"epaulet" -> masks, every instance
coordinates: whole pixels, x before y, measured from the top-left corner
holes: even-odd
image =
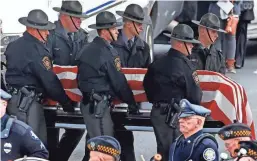
[[[18,133],[22,135],[26,133],[27,129],[28,129],[31,127],[29,126],[25,123],[16,119],[15,119],[13,123],[13,126],[12,131]]]
[[[206,145],[207,145],[205,141],[208,139],[208,140],[212,140],[217,146],[218,148],[218,143],[214,136],[210,134],[206,133],[205,133],[201,135],[200,134],[199,138],[196,139],[195,146],[199,145],[200,143]]]

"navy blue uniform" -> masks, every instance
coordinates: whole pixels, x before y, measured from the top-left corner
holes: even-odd
[[[199,142],[197,146],[193,146],[194,141],[203,134],[202,130],[199,131],[193,135],[185,139],[183,136],[179,137],[171,146],[169,156],[170,156],[169,161],[189,161],[190,159],[193,161],[219,161],[218,148],[217,144],[212,139],[208,138],[203,139],[201,142]],[[191,157],[190,155],[191,153]]]
[[[150,50],[149,45],[139,37],[134,37],[134,39],[130,41],[132,41],[131,47],[130,45],[129,45],[127,37],[126,37],[122,31],[123,30],[119,30],[119,33],[117,41],[113,42],[112,43],[113,47],[116,49],[119,54],[121,61],[121,63],[122,67],[135,68],[147,68],[150,63],[151,63]]]
[[[50,34],[48,38],[48,42],[47,43],[51,51],[52,58],[53,60],[53,64],[62,65],[77,65],[76,58],[76,57],[80,50],[87,41],[87,33],[82,29],[80,29],[76,32],[72,33],[68,33],[63,27],[60,21],[56,21],[55,23],[56,27],[54,30],[50,31]]]
[[[83,94],[83,98],[88,98],[88,94],[92,92],[92,88],[97,93],[105,93],[115,97],[117,96],[119,99],[128,104],[136,104],[131,90],[123,73],[120,72],[121,69],[119,56],[117,52],[110,44],[100,37],[96,37],[92,43],[85,45],[81,52],[81,57],[79,58],[78,71],[78,79],[79,87]]]
[[[43,144],[36,135],[35,135],[30,127],[24,123],[15,119],[11,118],[10,119],[8,115],[4,115],[1,119],[1,161],[9,161],[23,157],[25,155],[29,157],[36,157],[46,159],[48,159],[48,152]],[[13,122],[10,121],[13,120]]]
[[[15,88],[19,89],[24,86],[31,86],[36,87],[38,91],[43,93],[50,98],[63,104],[67,104],[70,100],[66,94],[59,80],[56,75],[52,70],[52,63],[49,51],[45,44],[44,44],[34,37],[27,32],[25,32],[22,37],[13,42],[9,44],[5,53],[6,55],[7,63],[6,80],[7,84]]]
[[[196,44],[192,50],[192,55],[191,53],[190,57],[192,61],[195,65],[197,70],[206,70],[211,71],[218,72],[222,74],[225,74],[225,68],[226,70],[225,63],[225,59],[223,55],[222,56],[222,52],[216,49],[215,45],[211,45],[210,49],[206,48],[205,48],[200,44]]]
[[[143,82],[144,87],[147,97],[150,102],[154,104],[151,113],[151,121],[153,125],[157,143],[157,152],[163,156],[163,160],[168,160],[169,148],[171,144],[179,135],[178,129],[171,128],[165,123],[166,119],[166,114],[167,113],[163,114],[162,109],[155,105],[161,103],[171,103],[172,98],[178,101],[184,98],[195,104],[200,104],[202,95],[202,92],[199,86],[199,80],[194,66],[190,60],[184,55],[178,51],[171,48],[166,56],[156,60],[149,66]]]
[[[52,62],[50,54],[48,49],[45,44],[40,41],[27,32],[24,32],[23,36],[15,41],[9,44],[5,53],[6,54],[7,62],[6,81],[8,85],[14,88],[19,89],[25,86],[31,86],[35,88],[37,94],[42,93],[46,97],[59,102],[65,108],[71,108],[67,106],[72,103],[69,98],[66,94],[62,86],[60,81],[56,75],[52,70]],[[41,102],[34,100],[31,104],[29,109],[27,111],[29,117],[26,120],[26,122],[43,142],[45,145],[47,141],[46,126],[43,108]],[[18,105],[17,101],[19,97],[17,93],[13,93],[12,92],[13,96],[8,105],[7,109],[10,115],[16,115],[19,120],[20,118],[18,112]],[[25,121],[23,118],[22,121]]]
[[[50,31],[50,35],[48,37],[48,41],[47,43],[50,48],[53,61],[53,64],[60,65],[77,65],[76,57],[79,52],[84,44],[87,43],[87,33],[82,29],[80,29],[76,32],[72,33],[68,33],[64,28],[59,20],[55,22],[56,28]],[[71,154],[76,147],[82,137],[84,133],[84,130],[76,129],[65,129],[65,133],[62,136],[59,142],[59,129],[55,128],[47,128],[48,137],[48,146],[50,154],[50,160],[54,161],[53,157],[57,156],[56,157],[57,160],[68,160]],[[57,115],[55,114],[51,115],[51,114],[46,113],[46,121],[50,126],[55,124],[55,119],[51,119]],[[56,149],[58,146],[58,151],[56,154]]]
[[[147,68],[150,63],[151,63],[150,50],[149,45],[139,37],[135,37],[130,40],[128,40],[128,39],[124,33],[123,30],[119,30],[119,33],[117,41],[112,42],[113,47],[116,49],[121,59],[121,63],[122,67],[133,68]],[[114,123],[115,129],[122,129],[122,131],[115,131],[115,135],[122,147],[121,161],[122,160],[134,161],[136,160],[134,152],[134,139],[132,131],[128,131],[124,126],[120,120],[116,120],[113,118],[115,120]],[[129,41],[131,41],[131,44],[129,44]]]

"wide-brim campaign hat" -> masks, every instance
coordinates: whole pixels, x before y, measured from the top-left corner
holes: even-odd
[[[84,14],[83,14],[82,10],[82,6],[80,2],[78,1],[63,1],[62,4],[61,8],[59,7],[54,7],[53,10],[57,11],[57,12],[72,16],[73,17],[84,18],[88,18],[88,15]]]
[[[45,30],[50,30],[55,29],[56,25],[53,23],[49,21],[48,22],[48,17],[46,13],[41,10],[37,9],[29,12],[27,17],[22,17],[18,19],[19,22],[24,25],[28,27],[31,27],[36,29]]]
[[[144,24],[150,24],[150,22],[149,22],[145,20],[144,21],[145,16],[144,12],[141,6],[140,6],[136,4],[131,4],[126,7],[125,11],[116,11],[117,14],[122,17],[130,20],[136,22]]]
[[[174,27],[172,34],[164,34],[167,36],[171,38],[172,39],[184,42],[196,44],[200,44],[201,42],[195,39],[194,38],[194,33],[193,29],[189,26],[185,24],[178,24],[178,25]]]
[[[109,28],[122,26],[122,23],[121,22],[117,22],[116,18],[114,14],[108,11],[102,11],[104,12],[100,12],[96,17],[96,24],[92,24],[88,26],[89,28],[96,29],[105,29]]]
[[[222,32],[226,33],[226,31],[221,29],[220,26],[220,21],[218,17],[214,14],[210,13],[206,13],[208,14],[203,15],[200,21],[198,21],[192,20],[193,23],[200,26],[213,30],[220,32]]]

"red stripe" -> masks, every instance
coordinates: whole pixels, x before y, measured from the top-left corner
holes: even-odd
[[[143,83],[142,81],[137,81],[129,80],[128,83],[131,89],[134,90],[144,90]]]
[[[146,74],[147,70],[146,68],[122,68],[121,71],[122,73],[127,74]]]
[[[78,85],[76,80],[61,79],[60,80],[62,85],[64,89],[71,89],[78,88]]]
[[[61,66],[54,66],[53,69],[54,73],[58,74],[64,72],[72,72],[76,74],[77,74],[78,70],[77,66],[69,67],[70,68],[63,66],[65,67]]]
[[[233,123],[230,120],[223,112],[218,106],[215,100],[212,101],[203,103],[200,104],[206,108],[210,109],[212,112],[211,111],[211,116],[212,116],[214,120],[218,120],[223,122],[226,125]]]
[[[234,97],[231,93],[233,92],[231,86],[221,83],[211,82],[200,82],[200,88],[204,91],[215,91],[219,90],[231,103],[234,107],[235,106]]]

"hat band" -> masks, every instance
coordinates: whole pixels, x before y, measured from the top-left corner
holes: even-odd
[[[38,26],[45,26],[49,23],[37,23],[32,21],[28,19],[26,20],[31,24]]]
[[[173,33],[172,36],[172,37],[180,39],[189,40],[193,40],[193,38],[182,36],[181,36],[177,34]]]
[[[141,17],[134,16],[130,14],[125,12],[124,15],[125,16],[138,20],[142,21],[143,20],[145,19],[143,18],[139,18]]]
[[[65,12],[69,12],[68,13],[81,15],[82,14],[81,10],[80,12],[68,9],[66,9],[62,7],[61,6],[61,10]]]
[[[112,22],[110,23],[96,23],[96,27],[97,26],[101,27],[109,25],[112,26],[116,24],[116,22]]]
[[[206,27],[216,29],[216,30],[220,29],[220,27],[213,25],[208,24],[201,22],[200,24]]]

